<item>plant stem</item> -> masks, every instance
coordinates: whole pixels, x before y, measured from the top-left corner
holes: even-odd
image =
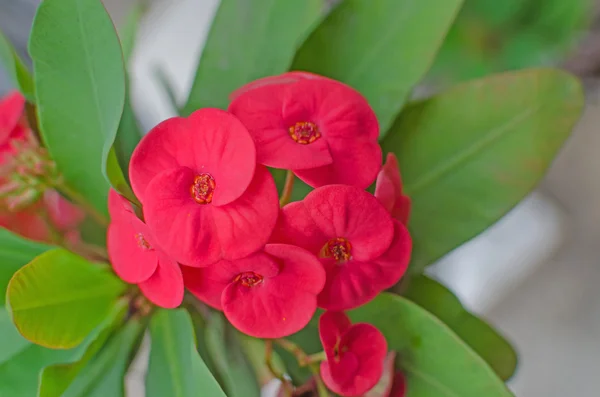
[[[286,174],[286,178],[284,187],[280,201],[280,206],[282,207],[290,202],[292,194],[295,176],[291,170],[288,170]]]
[[[55,188],[68,197],[79,206],[93,218],[96,222],[102,226],[106,227],[109,225],[109,221],[104,215],[99,212],[88,203],[80,194],[69,187],[64,183],[59,182],[54,185]]]
[[[276,339],[275,342],[283,348],[288,351],[295,356],[297,360],[299,365],[303,367],[326,360],[326,352],[322,351],[318,353],[310,355],[306,354],[299,346],[292,342],[288,340],[284,339]]]
[[[273,348],[271,340],[265,340],[265,362],[267,367],[273,376],[281,381],[283,387],[285,391],[285,395],[291,397],[293,393],[293,388],[283,374],[281,373],[274,367],[272,359],[272,350]]]
[[[316,383],[318,396],[321,397],[329,397],[329,393],[327,388],[323,382],[321,378],[319,373],[319,369],[318,365],[314,364],[310,366],[310,368]]]

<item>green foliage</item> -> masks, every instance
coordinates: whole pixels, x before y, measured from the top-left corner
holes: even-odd
[[[7,72],[12,82],[27,99],[30,102],[34,102],[34,86],[31,74],[8,40],[0,30],[0,62]]]
[[[436,53],[462,4],[462,0],[423,0],[417,1],[395,0],[346,0],[331,12],[321,25],[317,27],[300,49],[295,57],[292,69],[309,71],[339,80],[359,90],[368,100],[377,115],[383,135],[391,124],[410,95],[411,91],[424,76],[433,62]]]
[[[248,361],[241,350],[240,337],[239,333],[230,326],[227,325],[223,316],[215,313],[207,324],[205,337],[208,350],[214,364],[223,382],[223,386],[229,397],[260,397],[260,389],[255,374],[252,370]]]
[[[228,97],[232,91],[255,79],[284,72],[288,69],[297,46],[302,40],[307,30],[320,17],[321,0],[222,0],[213,22],[207,41],[204,47],[194,81],[183,112],[186,116],[201,107],[227,108],[229,102]]]
[[[149,367],[146,379],[147,397],[190,397],[197,396],[199,391],[204,395],[213,397],[227,397],[202,360],[196,349],[192,322],[187,311],[181,309],[177,310],[160,310],[153,316],[150,326],[150,334],[152,342]]]
[[[0,305],[4,306],[6,293],[5,292],[10,280],[16,271],[29,262],[35,257],[52,247],[25,239],[12,233],[4,228],[0,228]]]
[[[459,397],[507,397],[512,395],[503,382],[485,362],[447,326],[438,319],[420,307],[406,299],[392,294],[383,293],[369,303],[348,313],[354,322],[366,322],[374,325],[383,333],[387,340],[389,349],[397,351],[400,366],[407,379],[408,388],[406,397]]]
[[[429,99],[409,105],[395,122],[388,135],[381,143],[385,152],[393,151],[398,156],[406,193],[413,201],[410,225],[414,244],[411,268],[413,272],[419,272],[440,257],[485,230],[524,198],[538,183],[580,116],[583,106],[583,97],[579,81],[560,70],[540,69],[504,74],[462,84]]]
[[[65,178],[67,184],[81,195],[101,213],[107,213],[107,198],[108,186],[103,175],[123,110],[125,95],[125,74],[120,46],[113,24],[99,0],[50,0],[41,2],[34,21],[29,46],[34,66],[38,117],[44,142]],[[112,172],[108,177],[115,177]]]
[[[0,364],[0,397],[30,397],[38,395],[38,385],[41,374],[44,368],[57,364],[73,363],[81,360],[92,343],[98,339],[103,331],[112,319],[110,319],[92,331],[78,347],[67,350],[61,350],[49,349],[33,344],[29,343],[25,346],[9,360]],[[45,382],[45,376],[42,376],[42,382]]]
[[[21,334],[34,343],[51,348],[66,349],[74,347],[81,343],[89,333],[103,321],[114,306],[118,297],[124,292],[126,285],[105,268],[94,264],[68,251],[61,249],[56,249],[44,253],[16,272],[8,285],[7,294],[7,306],[11,313],[13,321]]]
[[[477,0],[467,0],[447,37],[432,70],[431,77],[458,80],[482,77],[490,73],[555,63],[576,45],[577,40],[591,20],[594,0],[576,0],[568,2],[561,0],[509,0],[499,1]]]
[[[84,377],[96,376],[96,373],[91,374],[88,370],[88,364],[104,346],[106,342],[113,334],[118,327],[122,325],[123,319],[126,313],[127,306],[123,302],[114,308],[113,312],[108,316],[100,327],[101,331],[77,361],[66,363],[55,364],[47,367],[41,373],[38,397],[58,397],[65,396],[65,392],[70,386],[76,378]]]
[[[401,295],[416,303],[421,307],[433,314],[451,329],[482,358],[487,362],[501,379],[507,380],[515,373],[517,362],[517,355],[511,345],[489,325],[466,310],[452,292],[439,283],[422,275],[409,280],[408,287]]]
[[[128,76],[126,76],[126,94],[123,111],[117,132],[113,148],[119,166],[121,170],[122,180],[117,174],[117,183],[121,185],[117,190],[131,201],[135,202],[136,200],[128,184],[128,179],[129,161],[134,150],[142,135],[131,102],[130,84]],[[129,13],[124,24],[119,33],[123,56],[126,66],[133,51],[140,20],[143,14],[143,7],[140,5],[135,5]],[[116,183],[112,183],[114,188]]]
[[[139,319],[131,319],[117,332],[113,335],[95,357],[91,359],[60,397],[124,397],[124,379],[134,348],[144,329]]]

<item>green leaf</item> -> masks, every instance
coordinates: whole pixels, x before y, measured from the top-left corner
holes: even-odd
[[[81,371],[79,375],[68,388],[61,397],[124,397],[124,379],[136,342],[144,329],[142,323],[136,319],[132,319],[118,332],[109,339],[107,344],[100,351]]]
[[[37,110],[42,136],[49,151],[65,178],[66,184],[78,192],[100,213],[107,214],[107,201],[108,185],[103,175],[110,149],[113,144],[123,109],[125,96],[125,74],[119,41],[112,23],[100,0],[49,0],[41,2],[34,20],[29,47],[33,62],[37,102]]]
[[[324,21],[309,37],[299,50],[293,63],[292,69],[309,71],[339,80],[359,90],[368,100],[377,115],[383,135],[392,123],[415,86],[426,74],[454,19],[462,4],[463,0],[378,0],[375,5],[372,0],[346,0],[333,10]]]
[[[229,397],[260,397],[260,389],[256,375],[252,370],[249,362],[243,353],[241,344],[239,339],[240,334],[231,327],[226,325],[224,317],[220,314],[214,313],[211,317],[206,329],[206,344],[214,364],[220,376],[224,383],[224,387]]]
[[[389,134],[382,142],[384,152],[394,152],[398,157],[403,178],[405,191],[411,198],[413,203],[410,224],[414,244],[411,271],[418,272],[442,256],[488,228],[534,189],[580,116],[584,102],[580,84],[577,79],[561,71],[548,69],[535,69],[498,75],[460,85],[427,100],[411,104],[396,121]]]
[[[116,152],[116,145],[110,151],[107,160],[105,174],[111,185],[115,190],[125,197],[131,202],[135,203],[141,207],[141,205],[135,196],[121,168]]]
[[[10,359],[10,358],[29,346],[31,343],[21,336],[13,324],[7,311],[2,307],[0,310],[0,364]]]
[[[76,346],[84,340],[87,335],[105,319],[126,287],[124,283],[112,274],[104,267],[92,264],[85,259],[63,249],[56,249],[44,253],[16,272],[8,285],[7,296],[7,306],[11,312],[14,323],[21,334],[30,341],[45,347],[67,349]]]
[[[96,338],[78,360],[71,363],[61,364],[56,364],[45,368],[42,372],[40,380],[40,385],[38,393],[38,397],[65,397],[63,394],[80,374],[85,377],[90,375],[86,366],[105,345],[108,339],[122,322],[127,310],[127,305],[124,300],[117,305],[101,327],[102,330]]]
[[[67,350],[60,350],[48,349],[34,344],[30,344],[9,360],[0,364],[0,397],[31,397],[37,395],[40,373],[45,367],[56,364],[74,362],[81,359],[90,345],[95,341],[106,326],[105,323],[98,327],[76,348]]]
[[[30,102],[34,102],[34,86],[31,74],[8,40],[0,30],[0,62],[4,66],[7,73],[12,82],[27,99]]]
[[[16,235],[4,228],[0,228],[0,305],[4,306],[6,293],[5,292],[10,280],[14,273],[38,255],[52,248],[44,244],[31,241]]]
[[[199,108],[208,107],[226,108],[229,102],[228,97],[231,92],[245,84],[258,78],[283,73],[289,68],[296,49],[313,23],[319,19],[322,0],[222,0],[211,27],[188,99],[182,113],[187,115]]]
[[[197,396],[201,390],[203,395],[218,397],[227,397],[204,363],[196,350],[192,322],[188,313],[183,309],[176,310],[158,310],[151,320],[150,329],[150,335],[152,341],[148,373],[146,379],[146,389],[148,397],[188,397]]]
[[[487,362],[501,379],[507,380],[515,373],[517,362],[517,355],[511,345],[495,330],[489,325],[466,310],[461,304],[457,297],[453,295],[451,291],[436,281],[423,275],[410,279],[407,289],[403,291],[402,295],[414,302],[440,319],[480,356]]]
[[[117,175],[114,182],[111,181],[112,186],[123,195],[133,202],[137,202],[128,184],[128,174],[130,158],[142,135],[131,103],[129,78],[127,78],[125,102],[122,115],[113,147],[116,158],[121,171],[122,179]],[[123,55],[127,65],[135,44],[135,39],[138,31],[139,23],[144,11],[142,5],[135,5],[128,15],[125,22],[119,33]],[[109,169],[107,163],[107,173],[115,172]],[[116,168],[113,162],[110,166]]]
[[[365,322],[373,324],[385,335],[389,349],[397,351],[401,368],[407,379],[408,390],[405,397],[482,397],[507,397],[512,395],[505,385],[483,359],[479,356],[444,324],[437,318],[414,303],[402,297],[386,293],[382,293],[371,302],[348,313],[354,322]]]

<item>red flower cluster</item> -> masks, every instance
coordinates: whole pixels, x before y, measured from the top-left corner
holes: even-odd
[[[370,324],[351,324],[342,311],[360,306],[399,281],[409,265],[411,239],[405,225],[411,203],[403,194],[396,158],[390,154],[383,168],[377,119],[365,99],[352,88],[327,78],[297,71],[255,81],[233,93],[229,110],[200,109],[187,118],[176,117],[162,122],[146,135],[133,153],[129,171],[133,189],[143,206],[137,216],[131,204],[111,192],[108,250],[116,273],[124,280],[138,285],[147,298],[161,307],[175,307],[182,302],[184,285],[192,294],[211,307],[222,311],[233,325],[246,334],[263,338],[280,338],[305,328],[318,307],[328,310],[320,320],[320,334],[328,359],[321,366],[322,377],[332,390],[343,395],[359,395],[372,388],[380,378],[387,351],[385,337]],[[304,199],[279,208],[278,191],[267,167],[286,168],[315,189]],[[375,196],[363,190],[377,180]]]
[[[19,92],[13,92],[0,100],[0,226],[8,229],[27,238],[44,242],[65,244],[73,246],[79,242],[79,233],[76,229],[84,217],[83,211],[66,200],[57,191],[47,188],[46,180],[53,172],[54,166],[30,129],[25,116],[25,99]]]

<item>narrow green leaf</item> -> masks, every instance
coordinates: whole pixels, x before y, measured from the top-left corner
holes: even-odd
[[[67,350],[62,350],[48,349],[34,344],[30,344],[9,360],[0,364],[0,397],[29,397],[36,396],[38,391],[38,383],[40,378],[41,372],[45,367],[60,363],[65,363],[74,362],[81,359],[90,345],[96,340],[107,324],[103,324],[98,327],[76,348]]]
[[[413,201],[410,225],[414,243],[411,269],[416,273],[442,256],[483,231],[499,219],[529,193],[538,183],[580,116],[584,102],[580,84],[577,79],[561,71],[548,69],[535,69],[498,75],[462,84],[425,101],[412,104],[402,113],[382,143],[385,152],[393,152],[398,156],[406,193]]]
[[[153,69],[153,75],[155,80],[162,92],[166,97],[167,101],[176,115],[181,113],[177,98],[171,82],[165,71],[159,65]]]
[[[188,313],[183,309],[176,310],[160,310],[153,316],[150,326],[150,333],[152,341],[148,373],[146,379],[146,389],[148,397],[196,397],[201,390],[202,395],[214,397],[227,397],[204,363],[196,350],[192,322]]]
[[[228,327],[223,316],[215,313],[211,317],[206,329],[206,345],[219,374],[224,383],[224,387],[229,397],[260,397],[260,387],[256,375],[252,370],[249,362],[242,352],[242,347],[239,340],[239,334],[232,327]]]
[[[407,379],[408,390],[405,397],[482,397],[507,397],[512,395],[503,382],[487,364],[484,360],[480,357],[444,324],[430,313],[405,298],[383,292],[368,304],[348,313],[354,322],[365,322],[373,324],[385,335],[389,349],[397,351],[401,368]]]
[[[106,345],[100,351],[81,371],[79,375],[60,397],[124,397],[124,380],[129,363],[129,359],[143,330],[143,326],[139,320],[132,319],[118,332],[111,337]]]
[[[377,0],[345,0],[329,14],[323,23],[316,28],[299,50],[293,63],[292,69],[309,71],[339,80],[355,88],[365,95],[378,117],[383,135],[402,107],[414,87],[426,74],[464,0]]]
[[[27,99],[30,102],[34,102],[34,86],[31,74],[8,40],[0,30],[0,62],[4,66],[7,73],[12,82]]]
[[[186,115],[201,107],[227,108],[229,102],[228,97],[231,92],[243,85],[258,78],[283,73],[289,68],[296,49],[313,23],[319,19],[322,0],[222,0],[211,27],[188,99],[183,111]]]
[[[119,41],[112,23],[100,0],[45,0],[39,6],[33,25],[29,46],[34,66],[38,116],[42,136],[49,151],[65,178],[67,184],[78,192],[101,213],[107,213],[107,199],[108,185],[103,175],[110,149],[113,144],[123,109],[125,96],[125,74]]]
[[[136,202],[133,194],[128,184],[128,174],[130,158],[142,135],[131,102],[129,77],[127,78],[125,102],[121,119],[119,125],[113,148],[123,179],[117,177],[114,182],[110,181],[113,187],[132,202]],[[140,20],[143,14],[144,7],[138,4],[132,8],[127,17],[125,23],[119,32],[123,56],[127,66],[134,47]],[[116,168],[114,163],[107,163],[107,173],[111,173],[110,167]],[[125,180],[127,187],[122,184]]]
[[[480,356],[487,362],[501,379],[507,380],[514,374],[517,364],[517,355],[510,343],[488,324],[466,310],[455,295],[440,283],[423,275],[411,279],[406,290],[401,294],[437,317],[451,329]]]
[[[4,228],[0,228],[0,305],[4,307],[6,293],[5,292],[10,280],[16,271],[18,270],[40,254],[51,248],[51,247],[44,244],[31,241],[16,235]]]
[[[47,367],[42,371],[40,379],[40,385],[38,393],[38,397],[65,397],[63,393],[68,389],[75,379],[82,375],[88,377],[87,365],[105,345],[108,339],[122,322],[126,313],[127,305],[125,301],[122,301],[105,320],[100,333],[78,360],[71,363],[61,364],[57,364]]]
[[[72,348],[82,342],[89,333],[103,321],[114,306],[118,297],[124,292],[126,285],[105,268],[92,264],[85,259],[63,249],[56,249],[44,253],[16,272],[8,285],[7,294],[7,306],[11,312],[14,323],[21,334],[30,341],[45,347],[64,349]]]
[[[130,201],[139,205],[139,202],[135,196],[121,168],[116,152],[116,144],[110,151],[107,160],[105,174],[114,189]]]

